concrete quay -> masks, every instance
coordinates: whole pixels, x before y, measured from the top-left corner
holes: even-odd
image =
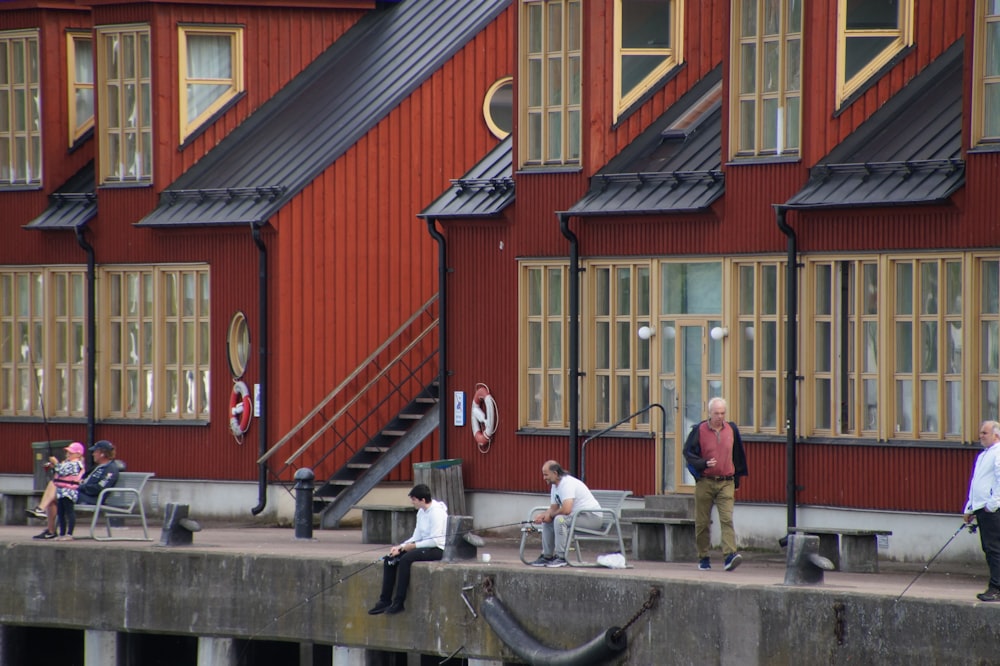
[[[822,585],[784,586],[785,566],[781,552],[746,552],[741,567],[726,573],[716,552],[711,571],[698,571],[694,563],[630,562],[629,569],[577,568],[546,569],[524,566],[518,556],[519,533],[487,534],[480,554],[489,552],[492,560],[416,564],[404,614],[367,616],[378,595],[384,546],[361,543],[361,529],[315,531],[312,539],[295,539],[293,529],[204,525],[191,546],[160,547],[158,527],[153,542],[35,541],[38,526],[0,526],[0,626],[0,657],[19,654],[25,628],[40,627],[82,633],[87,637],[85,666],[119,666],[126,663],[115,650],[115,635],[168,635],[187,638],[194,652],[165,663],[225,666],[266,662],[248,658],[256,644],[271,642],[327,646],[332,661],[313,661],[313,652],[298,650],[300,666],[316,663],[344,665],[421,662],[392,660],[390,652],[428,655],[436,664],[451,656],[455,663],[488,664],[521,663],[484,620],[480,608],[488,585],[525,631],[541,644],[560,651],[576,647],[632,620],[655,588],[660,600],[626,629],[627,647],[612,663],[645,666],[664,664],[772,665],[831,664],[1000,664],[1000,604],[981,603],[974,596],[986,588],[986,566],[946,564],[926,566],[882,561],[880,574],[827,573]]]

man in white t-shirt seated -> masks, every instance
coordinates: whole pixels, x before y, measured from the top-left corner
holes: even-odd
[[[542,468],[543,479],[551,486],[550,493],[551,505],[547,510],[534,516],[534,523],[541,525],[543,551],[540,557],[530,564],[531,566],[548,567],[562,567],[567,565],[566,555],[569,528],[576,514],[576,526],[589,529],[598,529],[602,522],[602,516],[591,512],[601,508],[591,492],[583,482],[567,473],[557,461],[552,460],[545,462]]]

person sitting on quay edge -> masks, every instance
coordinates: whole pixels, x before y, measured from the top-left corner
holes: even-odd
[[[417,484],[408,493],[411,503],[418,510],[416,526],[411,537],[402,543],[391,548],[387,557],[383,558],[383,582],[380,597],[375,606],[367,612],[372,615],[401,613],[404,609],[404,604],[407,594],[412,563],[419,561],[436,561],[442,559],[445,545],[448,519],[447,506],[442,502],[432,499],[430,488],[425,484]]]
[[[711,512],[714,504],[719,517],[725,571],[731,571],[739,565],[742,559],[736,548],[736,537],[733,519],[735,491],[740,486],[740,477],[748,475],[747,459],[740,434],[735,423],[726,420],[727,403],[722,397],[712,397],[707,406],[709,418],[692,427],[684,445],[683,452],[689,470],[696,479],[694,496],[695,502],[695,534],[700,570],[709,570],[711,566],[709,557]]]
[[[115,459],[116,452],[113,444],[106,440],[100,440],[89,449],[96,465],[79,485],[76,504],[96,505],[99,494],[103,489],[115,486],[122,467],[121,463]],[[56,486],[50,481],[43,494],[40,504],[28,512],[33,516],[46,519],[47,523],[46,530],[32,538],[36,539],[52,539],[56,538],[55,525],[57,512],[56,501]]]
[[[603,521],[602,516],[592,511],[602,509],[599,503],[585,484],[565,471],[557,461],[551,460],[543,464],[542,477],[550,487],[550,507],[533,518],[534,524],[541,524],[542,544],[542,555],[530,564],[539,567],[560,567],[567,566],[566,554],[568,546],[568,532],[574,516],[576,516],[576,526],[588,529],[599,529]]]

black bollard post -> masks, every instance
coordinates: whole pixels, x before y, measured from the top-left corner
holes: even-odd
[[[308,468],[301,468],[295,472],[294,478],[296,482],[294,487],[296,491],[296,500],[294,520],[295,528],[295,539],[312,539],[313,535],[312,514],[314,483],[314,472]]]

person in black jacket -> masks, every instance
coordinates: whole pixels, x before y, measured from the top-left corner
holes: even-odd
[[[727,404],[722,397],[714,397],[708,403],[709,418],[693,427],[685,443],[683,453],[689,469],[696,480],[695,493],[695,531],[700,570],[709,570],[711,566],[709,555],[711,510],[715,506],[719,516],[725,571],[736,569],[742,559],[736,548],[736,538],[733,520],[734,494],[740,483],[740,477],[748,474],[745,452],[739,431],[735,423],[725,421]]]

